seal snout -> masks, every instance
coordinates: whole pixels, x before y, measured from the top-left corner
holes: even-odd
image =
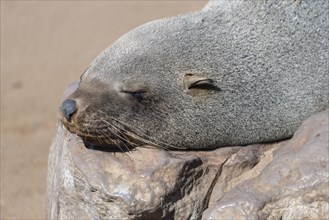
[[[73,114],[77,111],[77,104],[75,100],[71,99],[66,99],[62,104],[60,108],[60,110],[68,121],[70,122]]]

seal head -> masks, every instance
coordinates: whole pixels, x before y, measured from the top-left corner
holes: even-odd
[[[274,141],[290,137],[305,118],[328,107],[328,71],[327,58],[328,44],[323,44],[327,39],[329,27],[326,19],[328,8],[328,1],[302,1],[301,3],[268,1],[215,1],[209,3],[203,10],[186,15],[150,22],[128,33],[99,55],[81,77],[78,89],[63,102],[61,109],[61,120],[68,130],[80,136],[87,142],[97,145],[113,146],[123,149],[148,144],[168,149],[200,149]]]

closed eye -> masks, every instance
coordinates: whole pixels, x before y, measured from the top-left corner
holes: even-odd
[[[147,94],[147,91],[143,90],[130,91],[128,90],[122,90],[121,92],[129,94],[133,97],[140,100],[145,98]]]

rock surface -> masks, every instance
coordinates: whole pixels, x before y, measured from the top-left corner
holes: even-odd
[[[276,143],[222,148],[210,151],[166,151],[148,146],[141,147],[133,151],[124,153],[116,152],[109,152],[87,149],[80,138],[70,133],[58,122],[57,133],[50,150],[48,169],[48,192],[47,217],[51,219],[329,219],[329,133],[328,129],[329,111],[328,110],[311,117],[304,122],[295,134],[292,139]]]

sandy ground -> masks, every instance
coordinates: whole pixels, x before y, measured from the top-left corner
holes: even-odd
[[[48,150],[55,132],[56,114],[63,89],[72,81],[78,80],[80,75],[93,59],[98,54],[123,34],[133,28],[151,20],[179,14],[200,9],[206,2],[204,1],[78,1],[1,1],[1,219],[33,219],[45,217],[46,183]]]

